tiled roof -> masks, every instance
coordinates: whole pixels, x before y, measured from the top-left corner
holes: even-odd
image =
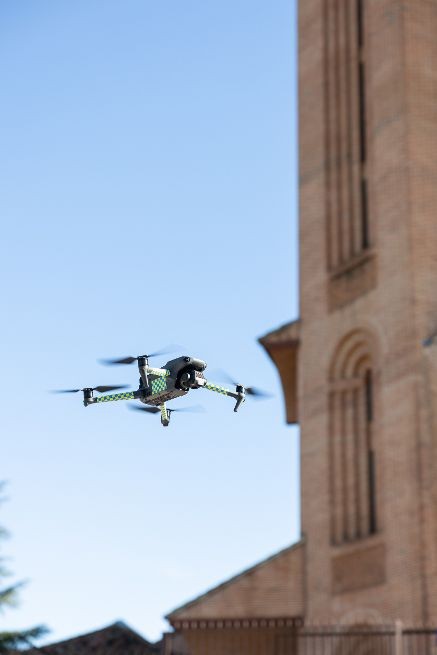
[[[160,651],[160,644],[153,644],[149,642],[120,621],[115,623],[100,630],[48,645],[26,651],[26,655],[130,655],[157,655]]]
[[[174,626],[181,621],[192,619],[228,619],[290,617],[301,617],[304,611],[303,604],[303,566],[304,541],[301,540],[250,567],[169,613],[165,618]]]

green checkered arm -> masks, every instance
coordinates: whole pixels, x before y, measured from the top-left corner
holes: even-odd
[[[206,382],[206,383],[202,388],[230,397],[236,399],[240,398],[239,394],[228,389],[220,385],[215,384],[211,382]]]
[[[147,373],[159,377],[166,377],[170,376],[170,371],[166,369],[147,367]]]
[[[207,384],[203,387],[205,388],[212,391],[225,395],[230,395],[230,394],[229,390],[222,386],[211,383],[205,383]]]
[[[114,394],[99,396],[94,399],[96,403],[100,403],[116,401],[123,400],[130,400],[135,398],[135,392],[125,392],[123,393]]]
[[[245,400],[245,396],[244,389],[239,386],[236,387],[236,391],[234,392],[226,388],[207,381],[205,380],[206,384],[201,387],[202,388],[230,397],[237,401],[234,408],[234,412],[237,412],[239,407]]]

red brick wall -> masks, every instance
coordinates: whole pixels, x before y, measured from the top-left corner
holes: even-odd
[[[253,618],[300,617],[304,614],[303,583],[304,561],[304,544],[285,549],[273,557],[244,572],[238,576],[220,585],[194,601],[178,609],[168,617],[172,623],[186,619],[194,619]]]
[[[300,203],[301,345],[299,356],[299,401],[302,445],[302,520],[307,542],[306,588],[308,616],[319,619],[369,615],[415,622],[437,616],[436,545],[437,541],[435,453],[437,405],[437,345],[425,352],[421,342],[437,325],[437,2],[433,0],[362,0],[365,7],[367,170],[372,243],[364,262],[359,261],[342,271],[329,269],[327,257],[327,217],[332,191],[328,178],[339,162],[327,149],[327,88],[326,37],[334,38],[333,27],[326,24],[326,3],[341,11],[348,0],[301,0],[299,10]],[[336,547],[330,545],[329,431],[329,370],[336,347],[345,335],[360,328],[370,334],[375,355],[375,440],[378,501],[379,533],[366,539]],[[352,93],[350,87],[337,87],[339,112],[347,103],[340,94]],[[338,39],[336,57],[348,57],[342,39]],[[380,573],[369,579],[368,566]],[[350,184],[343,175],[338,184]]]

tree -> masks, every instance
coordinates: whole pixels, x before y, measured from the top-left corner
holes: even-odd
[[[0,655],[6,654],[32,645],[33,640],[40,638],[48,632],[46,626],[36,626],[36,627],[20,631],[0,631]],[[8,586],[3,586],[3,580],[10,575],[4,564],[4,557],[0,557],[0,613],[9,607],[16,607],[18,603],[18,591],[23,586],[22,582],[13,584]],[[0,540],[4,540],[7,536],[7,531],[0,527]],[[0,482],[0,491],[3,486]]]

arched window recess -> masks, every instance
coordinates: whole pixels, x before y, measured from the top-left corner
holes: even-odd
[[[331,532],[331,540],[333,544],[340,544],[367,537],[377,531],[376,474],[374,421],[375,417],[374,352],[370,336],[365,331],[357,330],[346,336],[340,343],[334,355],[330,371],[330,392],[329,402],[330,424],[329,430],[330,446]]]

